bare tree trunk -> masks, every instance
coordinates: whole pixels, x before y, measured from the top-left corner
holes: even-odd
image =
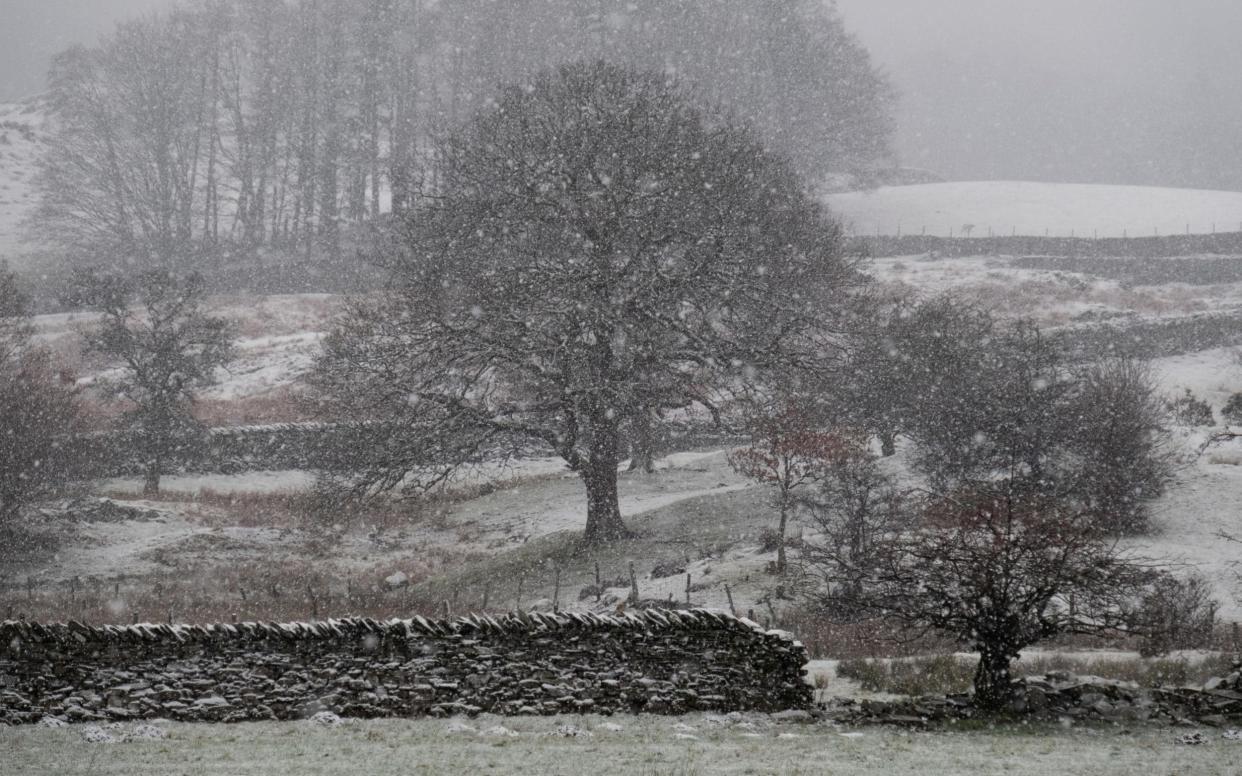
[[[975,702],[978,707],[990,711],[1001,710],[1015,697],[1009,670],[1011,659],[1007,650],[994,646],[985,644],[980,646],[980,658],[974,678]]]
[[[883,457],[890,457],[896,454],[896,433],[889,431],[880,432],[881,451]]]
[[[655,442],[653,428],[653,419],[650,413],[645,408],[635,413],[631,421],[632,434],[630,444],[630,463],[627,471],[640,471],[649,475],[655,472]]]
[[[143,493],[144,497],[153,497],[158,496],[160,488],[161,470],[161,463],[158,457],[149,461],[145,469]]]
[[[788,494],[782,494],[778,532],[777,565],[777,574],[784,574],[787,562],[785,537],[786,533],[788,517]]]
[[[629,536],[629,532],[622,520],[619,509],[617,484],[618,448],[616,423],[601,423],[595,427],[589,461],[584,464],[581,473],[587,491],[588,509],[584,540],[586,545],[598,545]]]

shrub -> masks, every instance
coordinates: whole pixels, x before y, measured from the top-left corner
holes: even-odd
[[[1211,426],[1215,424],[1215,420],[1212,408],[1208,403],[1195,397],[1190,389],[1186,389],[1184,395],[1168,402],[1168,407],[1176,422],[1185,426]]]
[[[838,675],[858,681],[863,690],[915,696],[965,692],[970,688],[975,670],[974,662],[961,659],[954,655],[939,655],[912,659],[876,660],[865,659],[842,661],[837,668]]]
[[[1173,650],[1203,647],[1210,642],[1215,628],[1217,603],[1211,596],[1210,585],[1201,577],[1178,578],[1163,574],[1141,598],[1129,618],[1129,626],[1144,637],[1139,649],[1143,656],[1163,655]]]
[[[1014,667],[1014,676],[1040,676],[1053,672],[1081,676],[1093,676],[1108,680],[1132,682],[1144,687],[1181,686],[1201,683],[1212,677],[1228,674],[1231,669],[1231,658],[1224,654],[1211,655],[1202,660],[1127,658],[1088,658],[1052,653],[1021,659]],[[904,659],[860,659],[842,660],[837,666],[836,675],[856,681],[863,690],[911,696],[965,692],[970,687],[974,669],[973,662],[952,654]]]
[[[1233,424],[1242,423],[1242,392],[1236,392],[1230,396],[1221,411],[1221,415],[1226,422]]]

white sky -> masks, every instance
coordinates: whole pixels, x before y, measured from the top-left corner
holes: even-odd
[[[952,179],[1012,178],[1242,189],[1242,23],[1242,0],[836,0],[846,21],[891,75],[902,94],[898,146],[904,164],[930,168]],[[166,5],[171,0],[0,0],[0,102],[38,93],[50,54],[72,42],[90,42],[124,15]]]

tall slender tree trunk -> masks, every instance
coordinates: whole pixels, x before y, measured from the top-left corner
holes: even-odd
[[[624,538],[630,535],[621,517],[619,509],[617,481],[618,453],[618,434],[615,421],[596,423],[593,433],[589,459],[582,466],[581,473],[587,492],[588,507],[584,543],[588,545],[597,545]]]
[[[162,463],[157,456],[148,461],[144,473],[144,480],[143,493],[144,497],[153,497],[159,495],[160,486]]]
[[[785,574],[787,560],[786,551],[786,543],[785,539],[787,527],[789,507],[789,497],[787,493],[782,495],[781,501],[778,534],[777,563],[777,574]]]

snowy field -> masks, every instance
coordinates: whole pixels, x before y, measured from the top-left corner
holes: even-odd
[[[924,732],[887,728],[846,729],[827,724],[778,724],[765,715],[691,715],[675,718],[649,716],[510,718],[484,716],[473,720],[403,720],[349,721],[334,727],[310,723],[156,724],[167,736],[114,743],[87,743],[88,727],[0,729],[0,752],[5,772],[25,776],[118,775],[246,776],[340,774],[477,774],[507,772],[575,776],[590,772],[689,776],[693,774],[848,774],[855,776],[906,774],[976,774],[1132,776],[1137,773],[1235,776],[1242,757],[1242,741],[1225,738],[1219,730],[1203,730],[1206,743],[1190,747],[1175,742],[1186,730],[1132,726],[1105,727],[1009,726]],[[122,726],[106,733],[118,739],[135,726]]]
[[[1203,285],[1177,283],[1142,285],[1071,271],[1027,268],[1020,266],[1011,258],[986,256],[959,258],[931,258],[924,256],[872,259],[867,271],[880,282],[927,296],[950,292],[979,301],[1003,316],[1031,318],[1046,326],[1114,319],[1167,318],[1200,313],[1221,313],[1242,311],[1242,284],[1227,282]]]
[[[885,187],[874,190],[827,195],[826,202],[851,233],[861,235],[919,234],[924,228],[928,235],[987,236],[990,230],[997,235],[1106,237],[1166,235],[1170,234],[1242,231],[1242,193],[1152,187],[1001,181],[943,183]]]

